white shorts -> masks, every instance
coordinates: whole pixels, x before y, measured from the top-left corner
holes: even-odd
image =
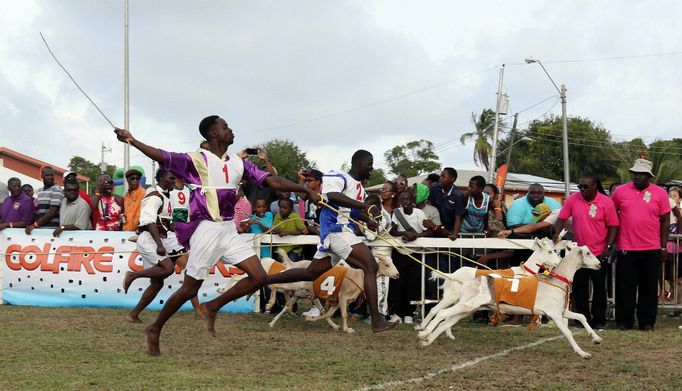
[[[337,265],[341,260],[346,260],[352,251],[352,246],[359,243],[362,243],[362,239],[351,232],[332,232],[326,237],[324,243],[326,249],[325,251],[321,251],[318,244],[318,249],[314,256],[314,259],[321,259],[327,257],[331,257],[331,261],[332,265]]]
[[[217,222],[204,220],[200,222],[197,228],[190,239],[190,247],[189,256],[186,268],[186,274],[198,280],[204,280],[208,277],[210,269],[219,261],[226,264],[232,265],[236,265],[249,258],[256,255],[252,245],[240,237],[237,231],[235,223],[231,221]]]
[[[173,251],[179,251],[184,249],[178,242],[174,232],[168,232],[167,238],[161,238],[162,243],[166,251],[166,255],[162,256],[156,252],[157,246],[153,238],[149,232],[145,231],[138,236],[136,243],[136,249],[143,261],[143,268],[145,269],[156,265],[164,259],[168,258]]]

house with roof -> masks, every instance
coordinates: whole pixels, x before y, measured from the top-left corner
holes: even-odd
[[[33,186],[35,190],[43,187],[41,176],[41,169],[45,166],[51,166],[55,172],[55,183],[63,187],[63,174],[69,170],[58,166],[32,157],[6,147],[0,147],[0,181],[6,183],[9,178],[16,177],[20,179],[23,184],[29,184]],[[77,175],[77,180],[80,182],[88,183],[90,179],[82,175]]]

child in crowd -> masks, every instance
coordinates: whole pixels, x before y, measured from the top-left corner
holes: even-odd
[[[389,288],[389,309],[392,316],[390,321],[402,321],[406,324],[413,324],[412,316],[415,310],[415,306],[410,304],[411,300],[418,299],[421,275],[421,266],[409,257],[414,250],[410,249],[393,250],[392,257],[393,261],[401,276],[396,280],[391,280]],[[420,237],[433,236],[433,231],[425,227],[426,215],[422,210],[415,208],[415,194],[407,190],[400,194],[399,199],[401,207],[393,211],[391,235],[401,237],[403,241],[408,242],[413,241]]]
[[[294,235],[304,235],[309,232],[299,214],[293,212],[293,202],[290,198],[279,199],[279,212],[275,215],[273,232],[281,236]],[[303,246],[281,246],[282,250],[286,251],[289,258],[293,261],[297,261],[301,258],[301,254],[303,250]]]
[[[248,222],[251,233],[261,234],[267,231],[272,227],[274,216],[268,209],[266,200],[262,199],[257,199],[254,204],[253,209],[253,214]],[[267,257],[271,257],[271,248],[265,244],[267,243],[262,243],[260,255],[261,258]]]

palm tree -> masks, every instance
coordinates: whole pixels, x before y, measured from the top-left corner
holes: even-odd
[[[464,146],[468,140],[474,140],[474,147],[473,158],[476,165],[479,166],[483,165],[487,172],[490,166],[490,157],[492,149],[492,141],[494,134],[495,111],[488,109],[484,109],[478,118],[475,113],[472,113],[472,121],[475,127],[475,131],[462,134],[460,141]],[[498,126],[500,131],[504,130],[504,125],[500,122]]]

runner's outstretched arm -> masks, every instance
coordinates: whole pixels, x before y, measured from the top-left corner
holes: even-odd
[[[115,132],[118,140],[122,142],[127,142],[134,147],[151,159],[156,161],[163,164],[163,156],[160,150],[156,148],[147,145],[135,139],[129,131],[125,129],[115,128],[114,132]]]
[[[316,192],[302,185],[293,182],[287,179],[277,176],[268,176],[264,182],[265,185],[277,191],[284,191],[300,193],[306,193],[311,201],[312,201],[317,205],[321,199],[320,195]]]

